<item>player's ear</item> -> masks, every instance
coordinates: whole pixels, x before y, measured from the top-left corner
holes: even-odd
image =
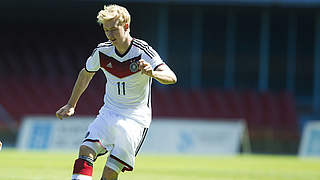
[[[129,24],[127,22],[125,25],[125,30],[128,30],[129,28]]]

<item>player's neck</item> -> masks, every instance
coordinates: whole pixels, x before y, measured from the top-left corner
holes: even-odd
[[[129,37],[127,38],[123,41],[124,42],[120,44],[115,46],[117,51],[121,54],[125,54],[123,53],[127,52],[128,48],[130,48],[131,43],[133,39],[131,36],[127,36]]]

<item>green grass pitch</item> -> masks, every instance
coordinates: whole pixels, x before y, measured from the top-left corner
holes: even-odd
[[[252,155],[239,155],[230,157],[212,156],[193,156],[171,155],[150,155],[140,154],[136,160],[136,165],[133,172],[120,173],[119,180],[320,180],[320,158],[311,158],[303,159],[293,156]],[[73,163],[76,158],[76,153],[66,152],[22,152],[14,150],[3,149],[0,153],[0,180],[70,180]],[[100,180],[106,157],[100,157],[94,165],[94,180]]]

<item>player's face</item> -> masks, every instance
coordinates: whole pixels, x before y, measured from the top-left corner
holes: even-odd
[[[103,23],[103,27],[105,34],[107,37],[115,46],[120,45],[121,45],[121,43],[125,42],[126,35],[125,31],[124,26],[122,26],[118,25],[118,21],[116,19],[112,19],[112,20],[107,21]]]

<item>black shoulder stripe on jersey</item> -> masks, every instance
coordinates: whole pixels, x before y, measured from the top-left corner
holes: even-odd
[[[144,46],[149,46],[147,43],[138,39],[134,39],[134,42],[138,43]]]
[[[110,46],[108,45],[113,45],[112,42],[108,42],[110,41],[106,42],[105,41],[105,45]]]
[[[149,52],[144,48],[137,44],[133,43],[133,45],[139,48],[145,52],[151,59],[154,57],[151,53],[150,55],[150,52]]]
[[[107,42],[101,43],[97,46],[97,48],[104,47],[109,47],[113,45],[112,42],[108,41]]]
[[[145,50],[147,49],[145,49],[139,45],[135,44],[132,44],[142,50],[152,59],[154,56],[149,52]]]
[[[142,42],[135,39],[135,41],[134,42],[144,48],[148,51],[154,56],[156,56],[156,54],[154,50],[150,49],[150,46],[147,44]]]
[[[150,48],[151,46],[147,44],[147,43],[140,40],[135,39],[135,41],[134,42],[140,45],[145,48],[149,51],[151,52],[149,53],[153,53],[151,54],[156,55],[155,51],[151,48],[150,50]]]
[[[108,45],[104,44],[99,44],[96,48],[106,47]]]
[[[143,45],[147,46],[149,45],[145,42],[139,39],[134,39],[134,41]]]
[[[110,47],[114,45],[110,44],[112,45],[106,44],[104,45],[99,45],[95,48],[97,49],[97,48]]]

